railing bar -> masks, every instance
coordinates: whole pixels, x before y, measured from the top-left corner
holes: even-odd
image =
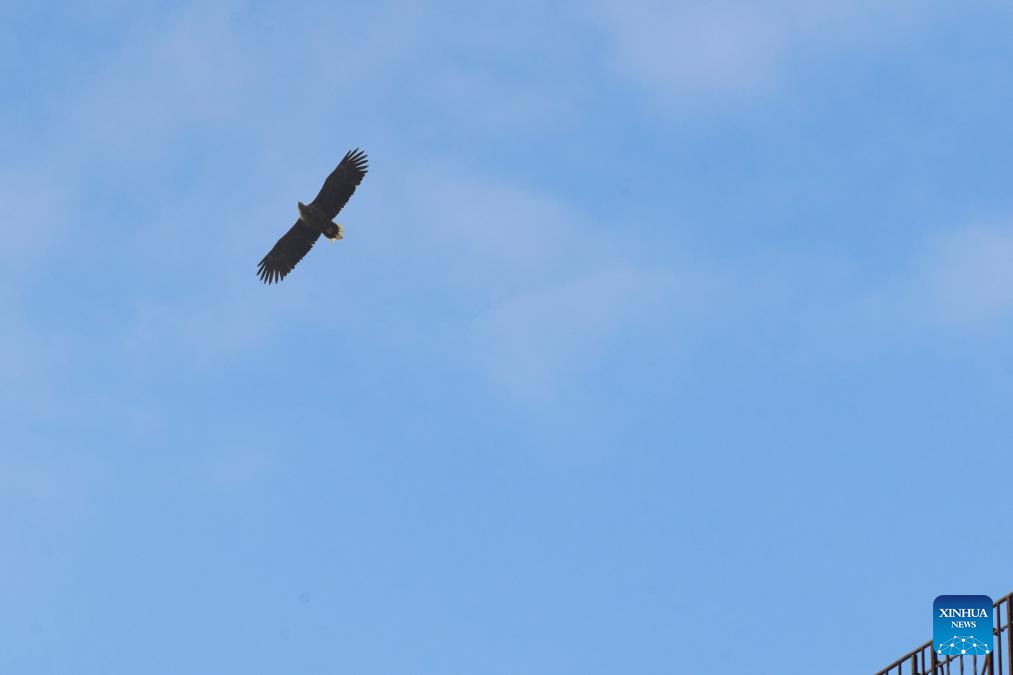
[[[1003,671],[1003,663],[1002,636],[1003,628],[1001,606],[1002,602],[995,612],[997,629],[995,642],[996,648],[993,653],[997,657],[993,659],[993,662],[998,660],[999,668],[999,675],[1002,675]],[[990,675],[995,675],[994,664],[991,670],[990,668]]]
[[[1000,659],[1000,669],[1001,667],[1001,629],[1002,625],[1001,614],[1001,605],[995,613],[995,620],[996,626],[989,663],[989,675],[995,675],[995,663],[996,659]]]
[[[1013,675],[1013,594],[1006,596],[1007,620],[1007,658],[1009,661],[1008,671]]]

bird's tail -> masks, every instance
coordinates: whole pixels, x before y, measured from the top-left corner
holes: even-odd
[[[323,230],[323,234],[331,241],[338,240],[343,238],[343,228],[338,224],[332,222]]]

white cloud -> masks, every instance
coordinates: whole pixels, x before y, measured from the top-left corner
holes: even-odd
[[[962,228],[932,239],[920,263],[919,286],[926,292],[922,302],[928,303],[929,318],[946,325],[968,328],[984,328],[1013,319],[1013,225],[976,226]]]
[[[192,368],[202,370],[245,357],[258,348],[273,341],[296,312],[290,304],[281,304],[268,297],[257,297],[231,289],[220,289],[211,300],[191,295],[171,301],[158,301],[152,298],[145,298],[136,304],[128,328],[118,337],[123,358],[128,359],[136,373],[149,369],[163,371],[169,363],[173,369]],[[287,299],[299,309],[303,306],[299,297],[290,295]],[[248,284],[259,283],[250,272]]]
[[[227,3],[206,7],[193,4],[166,18],[166,25],[134,26],[124,41],[91,80],[84,85],[68,111],[72,137],[66,141],[80,152],[90,147],[99,147],[139,158],[156,156],[173,134],[188,125],[225,119],[238,109],[239,95],[251,72],[237,39],[233,16]]]
[[[445,162],[433,161],[395,176],[401,201],[384,219],[390,223],[409,222],[408,232],[390,230],[391,237],[412,237],[412,246],[405,251],[413,256],[422,249],[439,265],[439,274],[465,292],[487,298],[515,294],[554,277],[572,272],[574,265],[579,265],[600,236],[592,222],[582,227],[573,211],[558,199],[532,188],[521,187],[500,179],[467,174]],[[402,248],[397,243],[389,242],[391,248]]]
[[[776,86],[803,50],[826,49],[885,38],[893,32],[912,24],[912,3],[836,3],[828,1],[780,0],[764,2],[749,2],[733,0],[665,2],[661,0],[636,0],[629,2],[602,0],[590,5],[592,15],[603,27],[609,37],[612,65],[616,72],[642,85],[664,100],[684,102],[694,97],[741,98],[762,93]]]
[[[66,230],[68,217],[67,210],[72,187],[68,185],[64,175],[52,167],[47,171],[37,164],[6,167],[0,165],[0,248],[3,252],[8,273],[16,277],[22,277],[28,269],[46,254],[53,242]]]
[[[606,260],[611,267],[578,275],[563,282],[512,297],[483,312],[474,320],[470,334],[470,345],[480,367],[510,394],[534,403],[553,399],[597,364],[615,347],[618,339],[646,325],[662,322],[671,315],[687,309],[686,303],[681,304],[676,276],[671,271],[650,269]]]
[[[580,111],[570,97],[573,92],[561,91],[559,83],[543,84],[510,81],[486,71],[471,69],[453,64],[445,64],[434,77],[427,89],[428,97],[437,101],[444,112],[451,114],[454,120],[462,124],[479,125],[490,133],[500,133],[505,129],[544,129],[580,115]]]
[[[649,262],[625,239],[630,229],[621,222],[606,223],[539,189],[484,175],[464,172],[452,161],[433,161],[403,170],[392,169],[363,202],[376,226],[361,229],[363,257],[383,262],[384,270],[372,270],[403,297],[406,280],[415,280],[433,311],[433,322],[451,321],[446,337],[451,351],[463,345],[471,364],[501,392],[535,405],[560,395],[616,349],[621,340],[644,328],[674,322],[695,333],[702,309],[722,291],[721,280],[688,254],[671,254],[662,262]],[[445,318],[438,314],[442,307],[450,308]]]
[[[750,91],[769,85],[785,47],[784,36],[778,26],[754,6],[713,3],[685,6],[663,3],[644,2],[631,4],[607,3],[602,6],[610,27],[616,67],[620,72],[665,95],[674,96],[695,92],[716,93]]]
[[[862,359],[872,354],[911,350],[914,344],[922,346],[941,341],[953,348],[980,348],[979,340],[1004,335],[1013,325],[1013,225],[1001,224],[960,226],[926,236],[912,243],[906,255],[900,255],[889,271],[872,272],[852,261],[838,259],[841,267],[849,272],[833,281],[827,271],[807,269],[795,263],[788,274],[800,280],[794,292],[798,300],[781,306],[780,312],[790,312],[797,327],[798,353],[808,360],[822,360],[831,355],[848,360]],[[799,307],[814,308],[806,315]]]

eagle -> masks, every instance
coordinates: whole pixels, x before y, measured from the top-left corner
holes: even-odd
[[[349,200],[367,172],[368,166],[366,153],[357,148],[347,152],[333,172],[328,176],[318,194],[308,205],[301,202],[297,202],[299,219],[277,242],[258,265],[258,275],[265,284],[280,282],[311,249],[322,234],[332,242],[343,238],[343,226],[332,221]]]

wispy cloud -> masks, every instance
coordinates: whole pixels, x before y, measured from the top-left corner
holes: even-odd
[[[61,174],[33,161],[18,165],[0,165],[0,248],[6,257],[8,271],[21,278],[49,251],[53,242],[65,231],[68,219],[68,204],[72,191],[65,180],[55,178]]]
[[[429,263],[438,265],[440,277],[454,284],[459,291],[487,299],[518,293],[554,277],[571,273],[575,265],[579,266],[600,235],[593,226],[581,228],[578,217],[567,204],[534,187],[517,185],[507,179],[465,173],[450,162],[435,158],[403,171],[392,171],[400,202],[385,209],[384,220],[394,224],[405,219],[412,225],[407,231],[391,229],[389,238],[410,238],[410,248],[388,239],[385,246],[415,256],[423,250]]]
[[[369,112],[344,115],[359,95],[374,101],[400,100],[391,83],[406,84],[404,68],[439,17],[416,3],[397,1],[362,13],[355,30],[329,13],[321,23],[295,12],[305,53],[290,53],[292,36],[259,23],[258,15],[239,5],[219,5],[209,15],[194,3],[167,14],[164,23],[136,24],[67,103],[62,132],[75,143],[53,147],[37,173],[4,166],[15,179],[5,186],[3,243],[22,258],[43,255],[43,243],[10,224],[29,221],[36,198],[70,220],[76,196],[46,180],[47,172],[86,178],[92,155],[111,152],[138,162],[173,150],[173,140],[196,128],[266,130],[263,152],[247,151],[242,177],[229,189],[228,218],[219,218],[222,196],[209,187],[177,185],[170,199],[153,198],[143,224],[116,234],[124,266],[148,280],[130,287],[126,319],[111,342],[134,364],[145,364],[153,354],[198,368],[262,348],[283,333],[285,324],[314,311],[313,291],[286,287],[284,306],[254,295],[234,280],[241,272],[252,285],[254,262],[290,222],[291,210],[273,211],[293,186],[319,179],[307,166],[278,168],[284,158],[329,152],[319,147],[291,149],[316,133],[323,115],[330,125],[369,118]],[[459,309],[458,338],[470,345],[472,362],[509,393],[533,397],[564,389],[632,332],[653,321],[682,322],[697,329],[749,309],[760,293],[779,297],[784,273],[756,272],[758,266],[701,265],[692,250],[664,263],[648,262],[624,246],[621,235],[601,228],[579,207],[504,173],[463,170],[444,158],[399,155],[396,166],[377,165],[352,209],[366,206],[375,227],[355,233],[357,249],[386,270],[410,269],[427,291]],[[602,1],[592,10],[607,32],[615,68],[662,95],[752,93],[777,83],[793,51],[822,40],[841,43],[850,39],[844,26],[861,27],[884,12],[869,3],[843,11],[831,3],[780,2],[761,5],[737,2],[664,4],[646,1],[625,5]],[[421,87],[486,124],[542,124],[566,115],[567,98],[554,99],[539,78],[510,86],[509,69],[458,66],[442,52],[429,50]],[[504,39],[485,51],[465,32],[445,38],[459,51],[504,59],[521,46]],[[204,282],[162,293],[182,271]],[[250,258],[244,271],[218,262],[234,259],[237,248]],[[33,340],[28,321],[10,343]],[[982,307],[1005,307],[1006,299],[997,291]],[[355,46],[339,59],[332,58],[336,45]],[[252,249],[250,231],[265,238]],[[719,306],[720,313],[700,311],[702,305]],[[108,253],[109,243],[99,241],[95,251]],[[395,274],[387,285],[404,282]]]
[[[698,334],[703,318],[726,290],[721,276],[687,251],[669,255],[664,262],[648,261],[623,239],[626,228],[619,222],[607,228],[581,209],[531,185],[519,185],[505,178],[463,173],[449,162],[433,161],[389,177],[403,201],[396,206],[376,204],[384,222],[411,222],[411,228],[370,234],[405,273],[427,281],[427,296],[434,301],[443,296],[452,306],[466,308],[463,342],[470,362],[505,395],[538,406],[565,393],[594,367],[642,333],[677,324],[679,333]]]
[[[714,2],[685,1],[676,3],[642,0],[630,3],[601,0],[590,5],[590,10],[608,35],[613,71],[644,86],[660,99],[689,105],[721,99],[745,99],[768,91],[780,83],[803,50],[814,51],[882,39],[896,29],[911,25],[912,3],[842,3],[783,0],[762,3],[721,0]]]
[[[914,240],[889,270],[871,270],[840,255],[815,267],[803,264],[804,254],[786,265],[788,277],[795,279],[792,287],[783,286],[776,312],[792,317],[793,335],[787,335],[807,359],[842,358],[848,360],[912,350],[912,345],[947,344],[949,349],[978,349],[978,340],[1006,336],[1013,323],[1013,274],[1008,261],[1013,260],[1013,226],[1002,223],[955,226]]]
[[[479,366],[510,395],[534,404],[551,401],[577,382],[621,344],[620,338],[628,338],[639,329],[655,329],[673,319],[685,319],[689,309],[699,305],[699,298],[686,298],[685,288],[680,288],[678,275],[669,270],[648,268],[606,260],[607,268],[578,275],[561,282],[512,297],[488,309],[475,318],[470,331],[470,346]]]
[[[958,229],[933,238],[928,245],[919,266],[919,286],[925,291],[924,302],[931,318],[945,325],[973,329],[985,329],[1003,324],[1013,318],[1013,225],[1004,224],[992,226],[974,225]]]
[[[211,8],[188,5],[166,17],[165,24],[141,24],[133,26],[91,79],[82,85],[76,100],[67,107],[66,129],[71,137],[67,141],[77,152],[86,153],[90,150],[113,151],[138,158],[159,156],[178,132],[189,125],[220,121],[235,114],[251,73],[250,65],[236,36],[234,13],[227,2]]]

